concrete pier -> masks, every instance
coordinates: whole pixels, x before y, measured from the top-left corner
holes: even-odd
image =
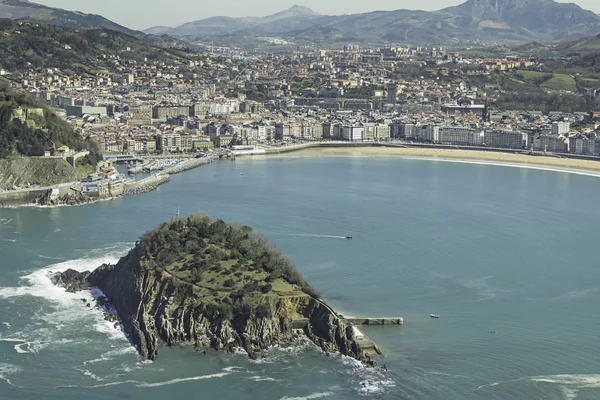
[[[402,317],[386,318],[346,318],[339,314],[334,312],[337,317],[351,325],[352,327],[357,341],[366,354],[371,356],[383,354],[377,344],[361,331],[357,326],[399,326],[403,325],[404,321]],[[292,325],[293,329],[304,329],[309,323],[309,319],[305,318],[299,318],[292,321]],[[329,308],[325,303],[321,303]]]
[[[395,318],[343,318],[347,321],[355,325],[367,325],[371,326],[388,325],[403,325],[404,321],[402,317]]]

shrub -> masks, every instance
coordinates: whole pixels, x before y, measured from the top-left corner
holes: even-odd
[[[257,306],[255,310],[255,316],[258,318],[271,318],[272,316],[272,311],[270,306],[266,304],[262,303]]]
[[[224,281],[224,286],[230,288],[232,288],[236,286],[236,282],[232,279],[228,279]]]
[[[269,293],[272,289],[272,286],[269,282],[261,287],[261,292],[267,294],[265,293]]]

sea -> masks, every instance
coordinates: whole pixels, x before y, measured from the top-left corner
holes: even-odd
[[[166,398],[298,400],[309,399],[600,399],[600,357],[599,178],[554,170],[394,157],[324,156],[300,153],[287,156],[243,158],[218,162],[173,176],[171,182],[150,193],[80,206],[48,208],[20,207],[0,210],[0,399],[127,399],[162,400]],[[231,354],[194,352],[193,347],[161,348],[155,361],[142,363],[121,330],[104,320],[101,311],[87,305],[95,293],[69,294],[51,284],[48,274],[66,269],[89,270],[122,257],[142,234],[178,213],[185,217],[202,211],[213,217],[250,226],[278,245],[329,304],[347,317],[404,317],[405,325],[361,328],[385,353],[376,360],[387,368],[368,368],[347,357],[325,354],[305,339],[290,348],[271,348],[265,358],[252,361],[241,351]]]

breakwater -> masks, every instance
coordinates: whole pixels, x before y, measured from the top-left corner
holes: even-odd
[[[126,195],[132,195],[146,193],[156,190],[159,186],[170,181],[170,175],[166,174],[158,174],[146,178],[131,184],[126,185],[123,194]]]
[[[171,167],[165,169],[163,173],[170,174],[174,174],[182,172],[207,164],[212,163],[216,158],[212,156],[201,158],[196,158],[184,161]]]

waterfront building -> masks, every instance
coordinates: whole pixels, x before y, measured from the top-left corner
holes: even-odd
[[[365,131],[365,127],[361,124],[357,124],[355,125],[344,125],[342,128],[342,139],[347,141],[354,142],[360,142],[364,141]]]
[[[483,144],[484,139],[484,135],[483,131],[476,130],[471,128],[451,126],[444,126],[439,128],[439,138],[438,143],[444,144],[474,146],[479,146]]]
[[[494,130],[492,131],[486,131],[484,134],[484,145],[491,147],[503,148],[518,149],[523,149],[526,145],[526,141],[527,135],[521,132],[498,130]]]
[[[564,153],[568,151],[568,141],[564,137],[544,134],[534,137],[533,142],[533,150],[536,151],[551,152]]]
[[[169,134],[161,134],[157,136],[157,149],[162,152],[177,152],[182,151],[182,144],[181,135],[179,134],[167,133]]]

